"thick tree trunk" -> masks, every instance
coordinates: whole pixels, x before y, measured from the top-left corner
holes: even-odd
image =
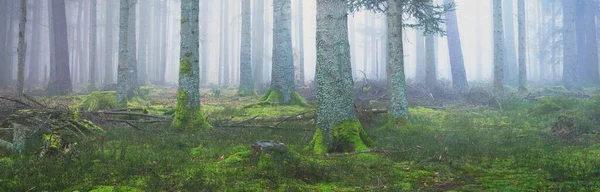
[[[563,71],[563,82],[567,89],[579,89],[577,74],[577,38],[575,30],[576,26],[575,21],[575,1],[571,0],[562,0],[563,8]]]
[[[25,62],[26,52],[25,31],[27,20],[27,0],[20,0],[20,18],[19,27],[18,40],[19,38],[17,52],[18,53],[17,84],[16,88],[15,95],[17,99],[22,97],[24,86],[24,80]]]
[[[199,1],[195,0],[181,0],[181,38],[180,51],[179,82],[177,101],[174,119],[171,126],[172,129],[181,130],[187,130],[210,127],[203,115],[200,104],[199,81],[199,35]]]
[[[390,110],[389,108],[390,121],[387,126],[398,127],[406,121],[409,115],[408,108],[408,104],[406,94],[406,87],[404,65],[403,36],[403,22],[402,17],[403,13],[401,0],[388,0],[387,20],[388,30],[387,32],[389,40],[388,47],[388,57],[387,61],[388,63],[387,70],[388,92],[390,99]]]
[[[51,75],[48,86],[48,93],[51,95],[64,95],[69,94],[72,90],[72,85],[70,72],[69,67],[69,53],[67,27],[67,22],[65,8],[65,0],[52,0],[52,18],[53,40],[51,38],[51,42],[53,42],[52,50],[54,51],[55,65],[54,69],[50,69],[56,71],[54,76]]]
[[[373,143],[366,134],[356,116],[354,105],[352,71],[350,57],[350,52],[348,38],[348,30],[338,30],[348,28],[346,9],[339,9],[345,6],[347,2],[340,0],[333,1],[329,0],[317,0],[317,29],[316,33],[317,53],[316,77],[317,83],[317,129],[312,140],[307,149],[319,154],[326,153],[331,151],[340,152],[350,152],[368,150],[367,146]]]
[[[465,68],[461,42],[460,35],[456,13],[456,11],[447,11],[446,14],[447,22],[448,44],[448,48],[450,56],[451,71],[452,77],[453,87],[456,89],[467,87],[468,85]],[[443,0],[446,4],[455,2],[453,0]]]
[[[264,66],[264,56],[263,52],[265,47],[264,44],[264,18],[264,0],[253,0],[252,23],[252,61],[254,77],[255,88],[262,91],[264,80],[263,70]]]
[[[502,0],[493,0],[493,19],[494,23],[493,24],[494,32],[493,36],[494,40],[494,87],[495,91],[499,93],[503,92],[504,78],[504,63],[505,65],[504,58],[504,49],[505,47],[503,27],[502,8]]]
[[[526,27],[525,18],[525,4],[524,0],[518,0],[518,30],[519,44],[518,49],[519,61],[518,66],[519,64],[519,91],[526,91],[527,77],[527,67],[526,60],[527,56],[526,43],[526,32],[525,25]]]
[[[292,48],[291,27],[291,0],[273,0],[273,38],[272,61],[271,84],[270,91],[266,92],[260,101],[265,101],[286,104],[292,104],[305,105],[304,101],[299,94],[295,91],[295,77]]]
[[[350,50],[352,73],[353,79],[357,79],[358,75],[357,74],[358,69],[357,66],[357,62],[356,41],[354,15],[349,15],[348,18],[348,26],[349,24],[348,30],[349,36]]]

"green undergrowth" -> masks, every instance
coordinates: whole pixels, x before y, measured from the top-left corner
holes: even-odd
[[[389,120],[386,114],[377,115],[372,123],[362,125],[368,136],[374,141],[370,152],[355,152],[319,154],[304,151],[314,137],[315,125],[301,122],[282,124],[281,130],[257,128],[222,129],[216,128],[209,132],[193,131],[182,133],[165,131],[169,124],[154,124],[141,131],[121,126],[107,126],[105,137],[77,145],[75,153],[67,157],[39,158],[38,154],[9,155],[0,150],[0,191],[27,191],[33,186],[42,191],[277,191],[600,191],[600,137],[598,133],[600,102],[598,97],[584,98],[543,97],[535,99],[504,99],[497,102],[500,106],[459,106],[440,110],[421,107],[410,108],[410,120],[396,129],[378,129]],[[297,114],[315,109],[293,106],[256,106],[245,108],[247,103],[206,104],[201,107],[209,119],[232,116],[236,119],[247,119],[255,116],[272,117]],[[254,156],[250,147],[255,141],[272,140],[285,143],[289,150]]]

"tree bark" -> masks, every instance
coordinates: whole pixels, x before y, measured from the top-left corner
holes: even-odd
[[[183,130],[187,130],[210,127],[203,115],[200,104],[199,81],[199,35],[199,1],[195,0],[181,0],[181,38],[180,51],[179,82],[177,101],[174,119],[171,125],[172,129]]]
[[[437,75],[436,62],[435,47],[435,37],[432,35],[427,35],[425,38],[425,45],[426,49],[425,50],[426,60],[425,62],[426,84],[429,89],[435,89],[437,85]]]
[[[89,78],[90,86],[89,91],[95,91],[96,89],[96,74],[98,73],[97,68],[97,59],[98,61],[97,54],[97,16],[96,18],[97,12],[97,1],[95,0],[90,0],[91,5],[90,6],[90,17],[91,25],[89,39],[90,44],[89,53],[90,62],[89,65]]]
[[[251,25],[250,4],[250,0],[242,0],[242,27],[241,31],[240,62],[240,75],[238,92],[237,94],[241,96],[255,95],[253,78],[251,62]]]
[[[494,40],[494,87],[495,91],[499,93],[503,92],[504,78],[504,52],[505,45],[504,44],[503,20],[502,15],[502,0],[493,0],[493,20],[494,32],[493,36]]]
[[[389,40],[388,45],[388,57],[387,61],[388,63],[387,70],[388,92],[390,99],[390,105],[389,114],[393,121],[393,126],[398,126],[408,119],[409,114],[408,109],[408,104],[406,94],[406,87],[404,65],[403,36],[403,22],[402,17],[403,13],[401,0],[388,0],[387,20],[388,30],[387,32]]]
[[[15,95],[17,99],[21,98],[23,93],[24,85],[24,77],[26,53],[25,31],[27,20],[27,0],[20,0],[20,15],[19,30],[18,37],[19,39],[17,51],[18,55],[18,60],[17,79],[17,83]]]
[[[40,85],[40,70],[43,66],[40,61],[40,58],[42,54],[41,43],[41,31],[40,27],[42,24],[42,13],[43,9],[42,2],[38,0],[39,1],[34,1],[35,6],[33,11],[32,34],[31,42],[37,43],[31,49],[31,59],[29,63],[28,69],[29,69],[28,73],[27,84],[28,86],[33,87]]]
[[[130,14],[130,0],[120,0],[120,8],[119,31],[119,47],[117,85],[117,102],[124,103],[128,97],[128,93],[131,87],[129,84],[130,83],[129,58],[129,36],[129,27],[136,27],[134,26],[129,26]]]
[[[105,1],[106,5],[106,10],[105,8],[106,13],[105,40],[105,58],[104,85],[114,84],[114,65],[113,61],[114,57],[114,42],[113,38],[114,32],[114,18],[113,13],[114,5],[113,1]]]
[[[255,88],[262,90],[264,81],[263,69],[264,67],[264,56],[263,52],[265,47],[264,44],[264,18],[264,0],[253,0],[252,23],[252,63],[253,67]]]
[[[296,2],[298,2],[298,38],[299,43],[298,47],[299,61],[299,72],[301,86],[305,84],[305,77],[304,50],[304,33],[303,20],[304,22],[303,13],[303,2],[304,1],[300,0]]]

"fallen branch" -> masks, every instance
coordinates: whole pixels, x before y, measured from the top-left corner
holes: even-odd
[[[48,108],[47,106],[42,104],[36,100],[25,94],[23,94],[23,97],[36,104],[44,108]]]
[[[5,149],[11,150],[13,148],[13,144],[10,142],[0,139],[0,147],[7,148]]]
[[[14,102],[18,104],[20,104],[30,108],[31,106],[19,100],[14,99],[5,97],[0,97],[0,99],[2,99]]]
[[[372,149],[360,151],[349,153],[326,153],[325,155],[329,157],[341,157],[353,155],[365,153],[381,153],[387,156],[390,156],[390,152],[389,152],[385,150],[376,148],[372,148]]]
[[[277,122],[277,123],[274,124],[274,127],[278,127],[280,123],[285,122],[293,118],[302,118],[303,116],[304,115],[308,113],[314,112],[316,111],[311,110],[310,111],[306,111],[302,113],[297,114],[293,116],[291,116],[282,120]]]
[[[279,128],[271,126],[252,125],[215,125],[214,128],[233,129],[251,128],[262,129],[278,130],[287,131],[304,131],[311,132],[315,130],[310,129],[295,129]]]
[[[152,118],[163,119],[169,119],[169,117],[165,116],[152,115],[146,114],[131,113],[123,112],[103,111],[94,112],[88,111],[84,112],[86,113],[99,114],[117,115],[121,115],[136,116]]]

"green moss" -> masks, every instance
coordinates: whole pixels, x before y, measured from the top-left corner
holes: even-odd
[[[269,89],[265,94],[260,97],[258,101],[261,102],[277,104],[281,104],[283,99],[281,92],[277,90]],[[291,96],[290,101],[288,105],[306,106],[310,106],[298,92],[294,91]]]
[[[103,92],[97,91],[99,92],[93,92],[89,95],[84,98],[78,105],[78,108],[81,109],[88,111],[96,111],[116,108],[120,106],[117,102],[116,99],[116,92],[114,91],[101,91]]]
[[[44,143],[48,142],[51,144],[49,145],[50,149],[58,150],[61,145],[61,140],[59,135],[55,134],[44,134],[42,137],[42,142]]]
[[[90,191],[91,192],[142,192],[144,191],[133,187],[125,186],[99,186],[101,187],[96,187],[96,188]]]
[[[191,75],[193,71],[192,70],[192,65],[189,57],[185,57],[180,60],[180,69],[179,74],[182,75]]]
[[[387,123],[383,125],[380,129],[381,130],[387,131],[390,130],[398,130],[404,126],[407,122],[408,120],[404,118],[399,118],[397,119],[393,117],[390,115],[388,115],[388,119]]]
[[[249,93],[244,89],[238,89],[238,93],[237,91],[236,95],[241,97],[250,96],[256,96],[259,94],[255,91],[254,90]]]
[[[210,124],[206,120],[200,106],[195,108],[191,108],[188,106],[189,100],[187,93],[183,90],[178,90],[178,96],[177,103],[175,107],[175,116],[170,128],[177,130],[189,130],[211,128]]]
[[[328,152],[327,147],[323,142],[324,142],[323,133],[322,134],[322,129],[319,128],[318,127],[313,136],[313,138],[309,144],[305,149],[305,151],[311,151],[316,154],[323,154],[327,152]]]
[[[334,146],[333,150],[343,152],[353,152],[360,151],[369,150],[368,146],[372,146],[374,143],[369,137],[363,129],[361,124],[356,120],[346,120],[334,126],[332,130],[334,141]]]

